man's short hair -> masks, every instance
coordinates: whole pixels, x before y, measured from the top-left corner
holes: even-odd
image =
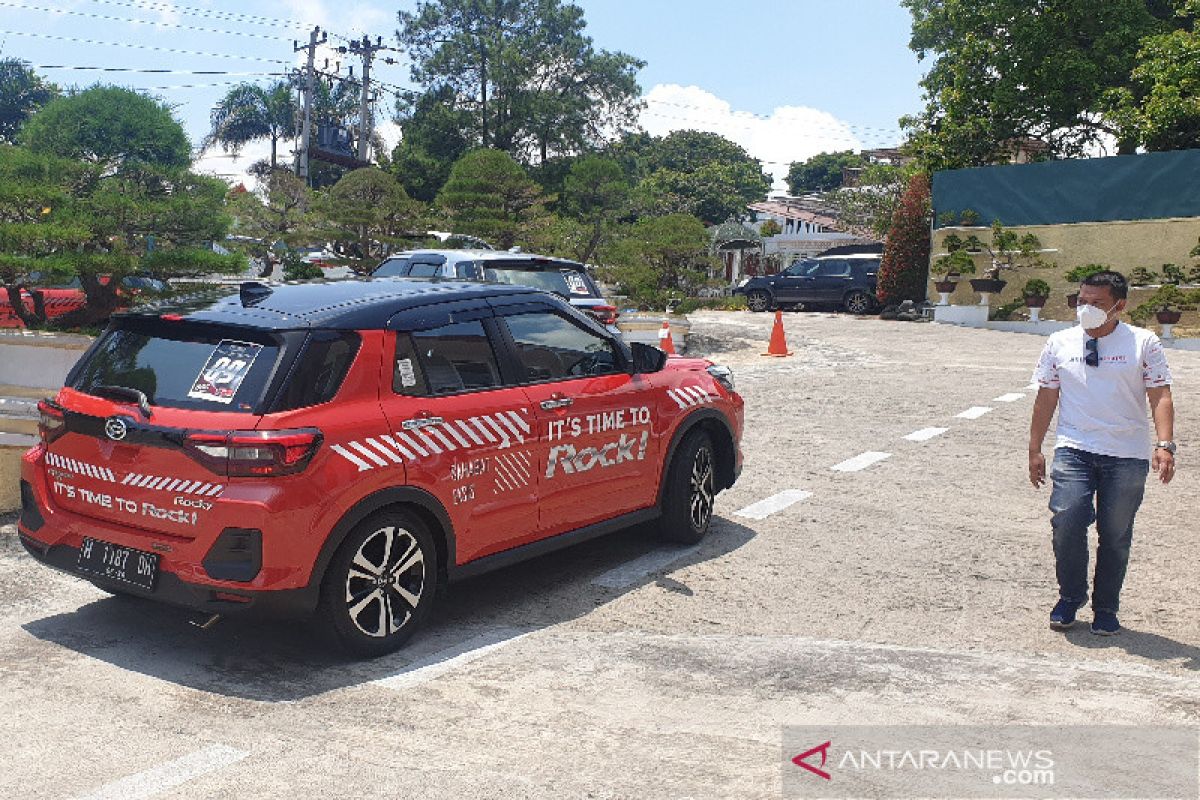
[[[1081,285],[1097,287],[1107,287],[1113,296],[1118,300],[1128,298],[1128,281],[1124,275],[1116,271],[1107,270],[1090,275],[1083,280]]]

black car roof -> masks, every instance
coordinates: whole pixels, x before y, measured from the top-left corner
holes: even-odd
[[[432,279],[363,278],[351,280],[269,283],[248,282],[235,289],[231,287],[141,307],[117,316],[124,317],[160,317],[170,315],[189,321],[218,323],[281,330],[315,327],[352,330],[383,329],[390,318],[400,311],[437,304],[527,294],[540,295],[540,291],[532,287]]]

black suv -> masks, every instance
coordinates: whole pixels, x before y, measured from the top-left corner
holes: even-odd
[[[874,254],[827,256],[795,261],[789,267],[778,274],[745,279],[734,291],[735,295],[745,295],[751,311],[767,311],[776,308],[803,306],[810,307],[823,306],[838,307],[855,314],[865,314],[877,308],[876,293],[877,279],[880,257]]]

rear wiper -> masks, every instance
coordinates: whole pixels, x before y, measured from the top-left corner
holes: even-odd
[[[127,387],[111,385],[102,385],[91,388],[92,393],[101,396],[107,396],[117,399],[127,400],[135,402],[145,419],[151,419],[151,408],[146,394],[137,389]]]

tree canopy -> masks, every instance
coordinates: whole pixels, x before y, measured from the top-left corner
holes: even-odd
[[[276,170],[278,142],[294,134],[299,109],[290,82],[280,81],[267,87],[251,83],[243,83],[231,88],[210,112],[211,130],[204,141],[204,147],[217,143],[227,152],[237,154],[245,144],[267,138],[271,143],[270,170]]]
[[[865,166],[867,160],[853,151],[848,150],[839,152],[826,152],[820,153],[802,162],[792,162],[786,180],[791,194],[795,196],[806,194],[830,191],[842,187],[844,169]]]
[[[542,199],[539,186],[529,178],[519,164],[509,154],[493,149],[480,149],[467,154],[455,163],[448,180],[437,198],[438,205],[447,213],[456,233],[470,234],[486,239],[501,249],[512,248],[519,236],[537,222],[540,216]]]
[[[19,140],[32,151],[95,164],[107,172],[137,163],[169,168],[187,168],[191,162],[191,149],[187,136],[167,105],[133,90],[121,87],[97,85],[88,89],[52,100],[22,126]]]
[[[20,128],[33,113],[58,96],[59,90],[55,85],[46,81],[22,61],[11,58],[0,59],[0,143],[13,143]]]
[[[1006,159],[1012,140],[1035,138],[1049,145],[1048,157],[1070,157],[1084,154],[1106,135],[1117,139],[1121,152],[1131,152],[1139,142],[1135,130],[1124,124],[1116,108],[1138,62],[1139,43],[1146,37],[1162,32],[1173,24],[1174,16],[1168,0],[1045,0],[1032,4],[1025,0],[901,0],[914,17],[910,45],[922,60],[932,57],[934,62],[921,82],[926,108],[919,114],[901,121],[913,136],[916,149],[928,166],[938,169],[988,164]]]
[[[317,231],[321,238],[332,242],[341,262],[359,274],[369,274],[396,244],[412,236],[418,217],[418,208],[393,176],[377,168],[362,168],[346,174],[322,196],[317,211],[322,223]]]
[[[577,151],[598,144],[609,130],[631,127],[640,103],[636,73],[645,63],[624,53],[597,50],[586,33],[582,9],[561,0],[420,0],[413,12],[399,11],[398,40],[413,60],[412,79],[429,90],[451,90],[461,108],[470,114],[472,144],[502,150],[524,161]]]

